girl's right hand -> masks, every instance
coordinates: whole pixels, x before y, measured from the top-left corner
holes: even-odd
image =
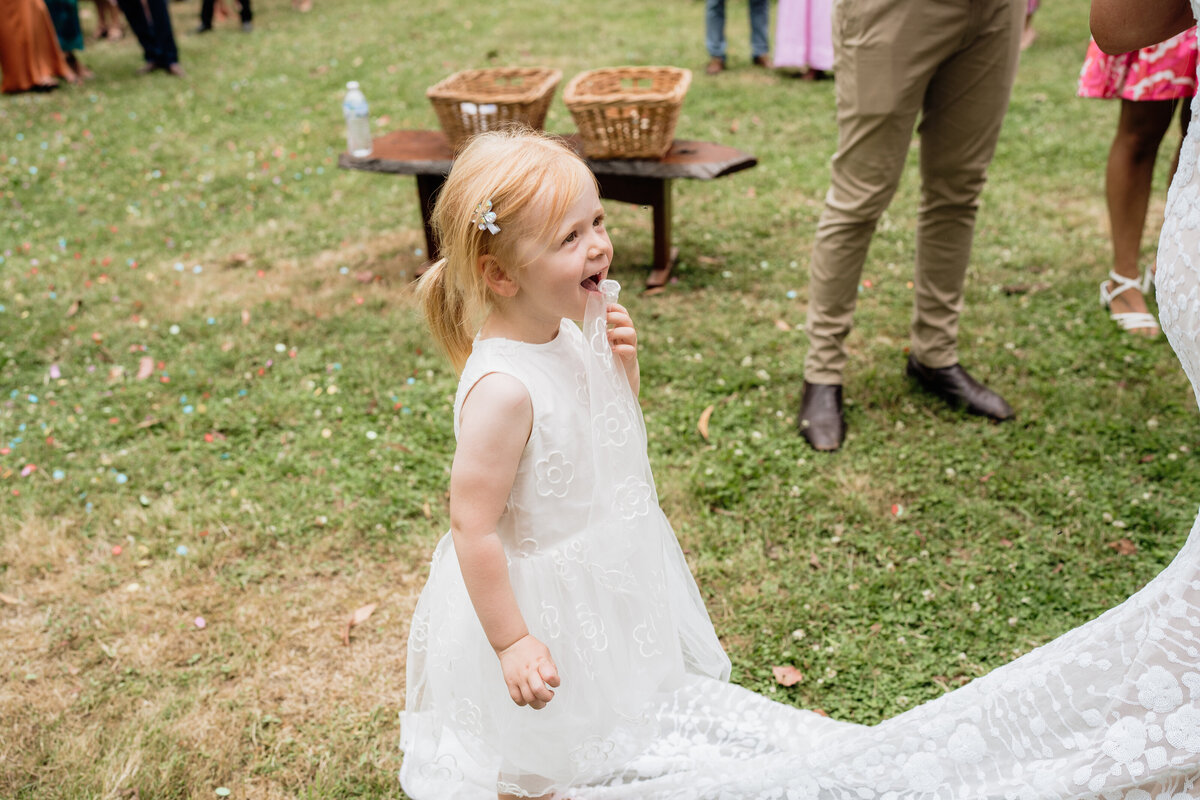
[[[511,645],[497,652],[508,689],[513,700],[519,706],[528,705],[535,709],[542,709],[555,695],[550,687],[558,687],[560,683],[558,672],[548,649],[543,643],[527,633]]]

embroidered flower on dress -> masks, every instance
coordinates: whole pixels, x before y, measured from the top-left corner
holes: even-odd
[[[463,774],[459,768],[456,759],[451,754],[444,754],[435,760],[422,765],[419,771],[422,777],[432,780],[441,781],[457,782],[463,780]]]
[[[482,713],[479,707],[467,698],[460,698],[456,703],[450,719],[469,733],[479,735],[482,730]]]
[[[548,496],[563,497],[567,495],[569,485],[574,476],[574,469],[572,464],[567,461],[563,453],[559,451],[555,451],[536,463],[535,468],[537,479],[537,490],[540,496]]]
[[[978,727],[972,724],[962,723],[956,729],[953,736],[948,742],[947,749],[951,758],[962,763],[973,764],[982,760],[986,754],[987,745]]]
[[[607,445],[622,446],[626,444],[632,423],[628,416],[622,413],[623,409],[616,401],[609,401],[594,422],[600,444]]]
[[[581,769],[593,769],[605,763],[616,747],[612,741],[596,736],[587,738],[578,746],[571,750],[570,755],[571,760]]]
[[[561,632],[559,620],[559,613],[557,608],[543,601],[541,605],[541,610],[539,616],[539,622],[547,637],[553,639],[558,638]]]
[[[1136,685],[1138,692],[1138,702],[1148,710],[1160,713],[1172,711],[1182,703],[1183,699],[1182,687],[1174,676],[1160,665],[1153,666],[1137,680]]]
[[[590,610],[586,605],[582,603],[576,606],[577,620],[581,639],[592,649],[596,651],[602,651],[608,648],[607,635],[604,628],[603,618],[598,614]]]
[[[629,476],[622,484],[616,487],[613,496],[613,502],[616,510],[623,519],[628,520],[648,513],[651,488],[646,482],[634,476]]]
[[[1121,718],[1109,728],[1101,748],[1105,755],[1120,763],[1126,763],[1131,762],[1140,757],[1144,751],[1146,743],[1146,731],[1142,720],[1127,716]]]
[[[1189,705],[1179,709],[1165,719],[1164,726],[1167,741],[1174,747],[1194,753],[1200,752],[1200,709]]]
[[[638,645],[638,650],[640,655],[645,658],[662,654],[662,650],[657,641],[657,636],[655,630],[647,623],[643,622],[633,629],[633,635],[634,640]]]

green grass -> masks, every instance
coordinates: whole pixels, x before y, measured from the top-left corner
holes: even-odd
[[[1041,35],[1023,60],[981,210],[961,332],[962,361],[1016,405],[1018,421],[999,427],[940,408],[904,379],[917,191],[915,153],[867,259],[846,380],[850,437],[840,454],[816,455],[793,432],[803,365],[807,264],[836,136],[832,82],[811,84],[749,68],[745,14],[730,12],[731,72],[705,77],[701,3],[675,0],[608,11],[528,0],[398,3],[322,0],[306,15],[277,0],[255,3],[257,31],[243,36],[231,22],[206,37],[187,37],[199,4],[172,4],[187,79],[132,75],[141,60],[134,42],[89,45],[82,57],[98,77],[80,89],[0,98],[0,595],[0,651],[0,797],[210,797],[222,785],[239,797],[394,797],[406,625],[433,544],[445,529],[454,373],[433,349],[406,289],[424,248],[412,179],[341,171],[340,95],[347,79],[363,83],[378,130],[436,126],[424,89],[455,69],[500,64],[553,65],[569,76],[600,65],[670,63],[696,71],[676,135],[723,142],[757,155],[757,168],[714,182],[676,182],[677,280],[660,295],[623,294],[641,329],[644,406],[656,481],[741,683],[785,702],[868,724],[945,692],[1117,604],[1170,562],[1193,520],[1200,471],[1195,399],[1167,344],[1119,334],[1095,302],[1110,257],[1102,176],[1117,107],[1072,96],[1087,39],[1086,2],[1050,3],[1035,18]],[[609,203],[617,279],[635,288],[652,253],[649,211]],[[807,677],[793,688],[776,687],[770,667],[792,663]],[[342,644],[345,618],[368,601],[380,608]],[[1160,216],[1172,133],[1161,157],[1152,216]],[[546,126],[573,128],[559,94]],[[1150,223],[1142,262],[1151,263],[1158,223]],[[696,421],[714,405],[706,442]]]

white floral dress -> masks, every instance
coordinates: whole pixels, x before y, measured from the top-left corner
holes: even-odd
[[[588,340],[574,323],[564,319],[555,340],[537,345],[502,339],[477,340],[460,380],[455,406],[455,435],[464,399],[482,376],[500,372],[519,379],[529,391],[534,421],[498,531],[506,552],[511,583],[529,631],[548,646],[562,679],[554,699],[541,711],[515,705],[468,597],[449,533],[439,543],[410,628],[406,708],[401,717],[402,786],[414,800],[495,799],[497,791],[531,797],[604,780],[646,749],[659,730],[652,712],[692,675],[727,681],[730,664],[719,644],[675,536],[658,505],[646,456],[645,424],[623,374],[614,363],[605,332],[602,302],[592,301],[585,324]]]

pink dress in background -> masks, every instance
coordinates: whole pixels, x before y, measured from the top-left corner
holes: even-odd
[[[773,63],[775,67],[811,68],[818,70],[831,70],[834,63],[831,19],[833,0],[779,0],[777,11],[776,33]]]
[[[1194,27],[1157,45],[1118,55],[1109,55],[1102,52],[1093,39],[1089,45],[1079,80],[1078,97],[1106,99],[1116,97],[1132,101],[1149,101],[1191,98],[1196,94],[1197,44],[1196,28]]]

